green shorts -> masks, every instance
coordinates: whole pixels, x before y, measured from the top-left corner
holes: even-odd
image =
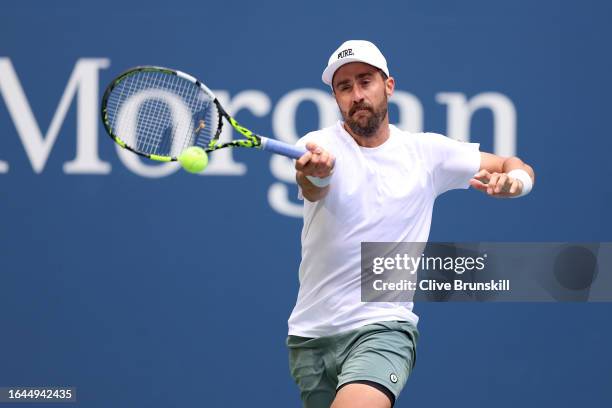
[[[416,358],[416,345],[418,338],[418,331],[413,324],[403,321],[389,321],[371,324],[352,330],[334,335],[317,338],[308,338],[290,335],[287,339],[287,345],[289,349],[290,371],[300,390],[304,408],[329,408],[339,388],[347,383],[364,381],[385,387],[397,399],[414,366]]]

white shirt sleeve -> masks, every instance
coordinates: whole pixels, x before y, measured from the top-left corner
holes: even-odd
[[[426,135],[430,149],[430,157],[432,168],[432,176],[435,190],[438,195],[453,189],[464,189],[469,188],[469,181],[478,171],[480,167],[480,158],[479,143],[472,143],[460,142],[438,134],[428,133]]]

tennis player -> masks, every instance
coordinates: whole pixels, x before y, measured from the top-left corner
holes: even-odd
[[[375,45],[366,41],[346,41],[332,54],[322,76],[322,81],[331,87],[343,119],[333,126],[307,134],[297,143],[309,149],[295,164],[297,181],[304,204],[304,223],[302,233],[302,259],[299,272],[300,287],[297,301],[289,320],[288,346],[291,373],[299,387],[304,408],[387,408],[393,406],[415,365],[418,317],[413,312],[413,303],[361,302],[360,279],[361,273],[360,242],[426,242],[429,234],[433,207],[436,197],[448,190],[473,188],[492,197],[504,198],[525,196],[531,190],[534,180],[533,169],[516,157],[507,158],[479,151],[479,144],[458,142],[436,133],[408,133],[388,123],[388,98],[393,94],[395,82],[388,69],[386,59]]]

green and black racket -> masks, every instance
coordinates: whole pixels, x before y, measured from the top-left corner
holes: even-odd
[[[154,66],[142,66],[128,70],[120,75],[107,87],[102,100],[101,113],[103,122],[107,132],[118,145],[143,157],[162,162],[176,161],[186,149],[197,145],[208,153],[226,147],[238,147],[257,148],[296,159],[305,153],[306,149],[261,136],[238,124],[223,108],[211,90],[199,80],[180,71]],[[224,143],[218,143],[223,124],[223,117],[245,138]]]

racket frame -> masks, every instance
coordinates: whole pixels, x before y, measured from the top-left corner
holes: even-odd
[[[120,136],[115,134],[109,120],[107,105],[108,100],[114,88],[126,78],[139,72],[160,72],[177,76],[191,82],[197,86],[211,98],[218,111],[218,122],[215,134],[205,149],[207,153],[226,147],[237,147],[258,148],[298,159],[306,150],[306,149],[258,135],[240,124],[226,112],[212,91],[198,79],[184,72],[157,66],[138,66],[123,72],[109,84],[104,93],[101,105],[101,118],[107,133],[113,141],[123,148],[148,159],[161,162],[169,162],[178,160],[177,156],[167,156],[145,153],[137,150],[122,140]],[[227,119],[233,128],[246,138],[222,143],[218,143],[223,127],[223,118]]]

